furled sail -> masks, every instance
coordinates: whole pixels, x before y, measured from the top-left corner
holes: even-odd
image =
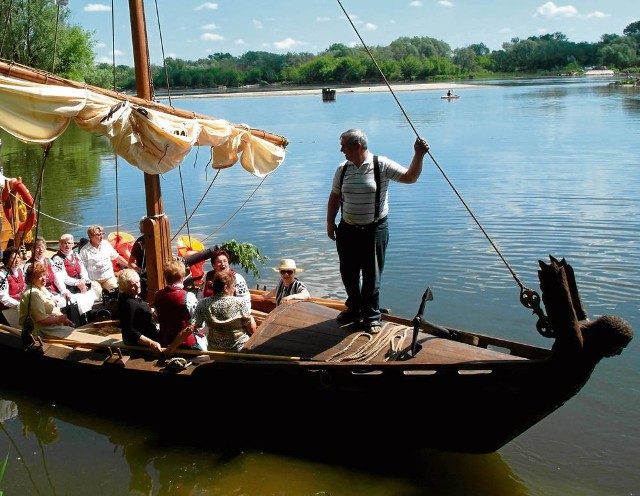
[[[212,148],[213,167],[220,168],[228,167],[239,161],[244,169],[259,177],[263,177],[276,169],[284,161],[287,139],[269,140],[259,136],[261,131],[252,130],[249,126],[232,124],[225,120],[192,114],[180,115],[162,110],[172,108],[115,93],[79,85],[69,86],[59,83],[68,81],[56,78],[57,84],[48,84],[0,75],[0,127],[24,142],[43,145],[52,141],[62,134],[72,120],[83,130],[105,136],[111,141],[114,152],[136,167],[149,174],[163,174],[178,166],[194,146],[208,146]]]

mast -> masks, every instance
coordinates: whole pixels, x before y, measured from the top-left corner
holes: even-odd
[[[148,280],[147,300],[150,304],[154,301],[156,292],[164,286],[164,278],[162,269],[164,262],[171,259],[171,234],[169,221],[164,211],[159,175],[151,175],[144,172],[144,178],[146,201],[146,218],[143,224],[143,232],[145,244],[146,271]],[[133,49],[137,96],[146,100],[152,100],[151,82],[149,72],[148,44],[143,4],[143,0],[129,0],[130,17]]]

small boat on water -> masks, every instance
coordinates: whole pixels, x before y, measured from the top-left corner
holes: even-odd
[[[448,95],[443,95],[439,98],[444,99],[450,100],[459,99],[460,97],[460,95],[452,94],[446,94]]]
[[[63,336],[34,338],[29,330],[0,325],[0,386],[22,389],[54,401],[68,403],[128,421],[157,422],[159,427],[188,424],[194,418],[215,422],[249,418],[241,429],[211,430],[218,441],[226,435],[229,441],[334,446],[350,443],[395,447],[401,442],[450,451],[485,453],[496,451],[570,400],[586,384],[600,359],[620,354],[634,333],[624,319],[610,315],[591,321],[582,305],[573,269],[564,259],[538,263],[541,294],[522,286],[520,301],[538,317],[537,330],[552,341],[548,349],[424,321],[425,306],[432,296],[428,288],[416,298],[416,315],[412,318],[384,315],[382,332],[375,336],[335,320],[344,303],[320,298],[278,306],[259,297],[265,292],[252,290],[252,308],[259,326],[241,352],[181,350],[172,357],[122,343],[117,321],[94,322]],[[150,295],[163,287],[162,264],[171,258],[170,228],[163,210],[159,175],[175,169],[193,146],[210,146],[214,165],[225,169],[238,161],[254,174],[267,174],[283,163],[287,138],[154,103],[149,86],[139,85],[136,99],[11,64],[0,63],[0,127],[24,141],[40,145],[54,142],[73,118],[82,129],[109,136],[116,154],[145,171],[146,217],[144,229]],[[133,29],[137,77],[144,82],[147,71],[144,29]],[[131,19],[135,26],[144,26],[142,0],[131,0]]]

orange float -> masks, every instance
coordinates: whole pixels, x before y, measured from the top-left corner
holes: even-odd
[[[1,196],[4,214],[9,221],[13,222],[14,217],[13,206],[13,197],[16,197],[26,205],[27,209],[27,214],[23,221],[21,221],[17,228],[17,231],[25,233],[31,230],[35,222],[34,200],[24,183],[15,179],[7,180],[6,188],[3,188]]]
[[[179,256],[183,258],[201,251],[204,250],[204,245],[199,241],[189,236],[181,236],[177,238],[176,244]],[[204,271],[203,267],[206,260],[192,265],[189,268],[194,284],[198,285],[204,275]]]
[[[131,251],[135,242],[135,238],[129,233],[125,232],[110,232],[107,238],[109,242],[112,246],[124,259],[128,261],[131,255]],[[113,261],[114,270],[121,270],[117,263]]]

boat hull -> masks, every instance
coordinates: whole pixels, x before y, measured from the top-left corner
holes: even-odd
[[[230,429],[228,439],[216,429],[215,442],[293,448],[302,441],[326,447],[346,442],[395,446],[401,441],[409,441],[421,447],[468,453],[489,453],[497,450],[559,407],[576,393],[589,378],[594,365],[558,363],[551,358],[529,359],[505,356],[498,360],[466,360],[455,363],[423,363],[418,359],[367,363],[315,361],[275,355],[273,360],[199,357],[197,363],[182,371],[169,369],[164,358],[131,355],[123,366],[102,351],[83,350],[48,344],[41,349],[22,350],[19,337],[0,332],[0,371],[3,387],[16,387],[53,402],[65,404],[135,424],[140,418],[146,425],[151,418],[164,433],[169,425],[183,426],[194,418],[206,418],[222,422],[226,419],[246,419],[247,429]],[[306,324],[294,330],[309,341],[309,328],[318,331],[324,325],[330,335],[336,320],[324,321],[327,309],[295,304],[309,311],[295,314]],[[292,311],[277,315],[273,312],[262,327],[264,332],[283,327]],[[419,337],[421,351],[430,346],[438,350],[439,339],[422,332]],[[258,345],[246,353],[251,358],[268,349]]]

